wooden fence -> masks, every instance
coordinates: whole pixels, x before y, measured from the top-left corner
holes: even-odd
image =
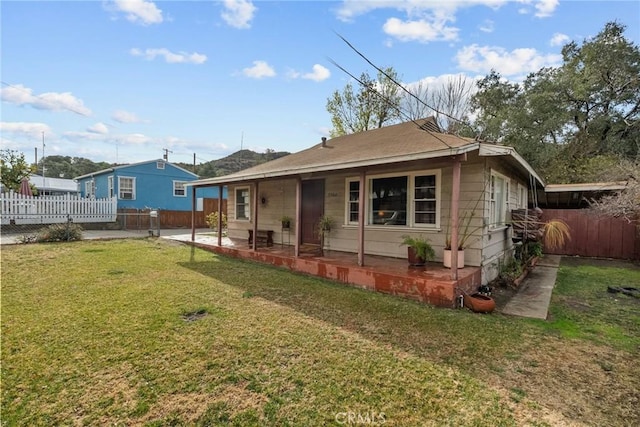
[[[46,196],[28,196],[12,192],[1,194],[0,216],[2,225],[17,224],[48,224],[63,223],[70,220],[77,223],[112,222],[116,221],[117,209],[117,202],[116,198],[100,199],[87,199],[76,195]]]
[[[150,210],[128,209],[118,209],[118,221],[122,228],[131,230],[136,229],[157,229],[156,218],[150,216]],[[159,228],[191,228],[192,220],[192,215],[191,211],[164,210],[158,210]],[[218,211],[218,199],[211,199],[205,198],[203,205],[203,211],[195,211],[195,228],[208,228],[205,219],[206,215]],[[226,214],[227,208],[227,201],[223,199],[222,209],[224,214]]]
[[[542,217],[543,221],[558,219],[565,221],[570,228],[571,238],[564,246],[556,249],[545,248],[545,253],[564,255],[640,260],[640,223],[630,223],[623,219],[599,216],[586,209],[544,209]]]

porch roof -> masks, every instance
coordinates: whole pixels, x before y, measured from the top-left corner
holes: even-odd
[[[229,175],[193,181],[185,185],[199,187],[298,175],[319,172],[334,171],[419,160],[454,156],[478,150],[481,155],[508,155],[522,168],[533,175],[542,184],[542,181],[529,165],[510,147],[498,146],[502,149],[498,151],[488,151],[479,149],[486,146],[499,147],[491,144],[480,143],[472,139],[433,131],[435,122],[433,118],[426,118],[343,136],[324,141],[309,148]]]

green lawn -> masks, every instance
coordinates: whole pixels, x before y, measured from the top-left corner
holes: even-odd
[[[580,287],[571,283],[584,267],[561,267],[551,323],[493,315],[477,315],[464,310],[439,309],[265,266],[222,257],[161,239],[27,245],[2,248],[2,425],[303,425],[349,425],[349,421],[390,425],[553,425],[576,422],[588,425],[624,425],[640,416],[638,354],[640,342],[639,299],[610,295],[595,282],[616,274],[640,284],[640,270],[598,268],[580,277]],[[603,309],[600,298],[589,299],[590,309],[571,312],[584,286],[592,286],[594,293],[609,299]]]

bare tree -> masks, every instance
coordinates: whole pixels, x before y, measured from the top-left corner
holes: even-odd
[[[607,177],[610,181],[611,178],[627,181],[626,188],[619,193],[611,195],[605,196],[597,200],[590,200],[591,208],[598,213],[623,218],[630,222],[635,221],[640,221],[640,159],[634,162],[626,161],[621,162],[617,171],[607,171]]]

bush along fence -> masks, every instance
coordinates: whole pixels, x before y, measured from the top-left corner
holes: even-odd
[[[117,200],[113,198],[98,199],[84,198],[71,194],[59,196],[28,196],[12,192],[2,194],[0,206],[1,225],[50,224],[65,223],[71,220],[75,223],[98,223],[115,222],[117,214]]]

